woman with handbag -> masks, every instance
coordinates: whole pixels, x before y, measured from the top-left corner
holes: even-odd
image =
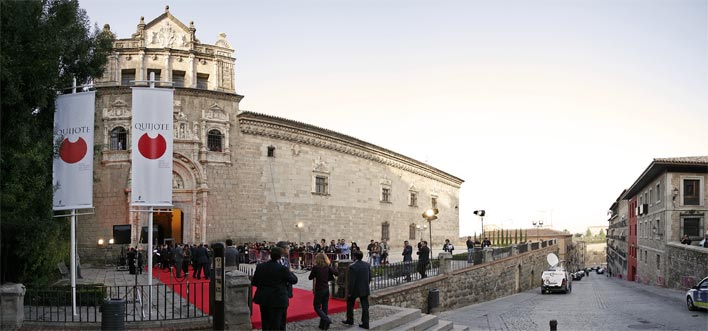
[[[334,280],[334,276],[338,276],[338,271],[330,266],[330,261],[326,254],[321,252],[316,255],[314,265],[307,279],[314,280],[313,288],[314,296],[313,304],[315,312],[317,313],[320,318],[319,329],[324,330],[328,330],[330,325],[332,322],[328,315],[329,287],[328,285],[330,281]]]

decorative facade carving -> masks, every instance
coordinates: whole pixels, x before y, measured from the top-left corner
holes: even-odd
[[[127,103],[121,99],[117,99],[102,111],[103,127],[101,131],[103,136],[101,145],[102,157],[101,161],[103,164],[122,163],[126,163],[130,162],[130,126],[132,115],[131,109]],[[111,132],[118,127],[123,127],[126,131],[125,150],[110,150],[111,138]]]
[[[326,174],[330,173],[330,168],[329,170],[328,164],[319,157],[318,159],[313,160],[313,171]]]
[[[219,103],[215,103],[207,109],[202,110],[200,141],[201,139],[200,162],[204,163],[225,164],[231,164],[231,157],[229,141],[230,141],[230,116]],[[222,140],[223,148],[219,151],[210,151],[207,149],[208,143],[208,133],[213,130],[217,130],[222,136]]]

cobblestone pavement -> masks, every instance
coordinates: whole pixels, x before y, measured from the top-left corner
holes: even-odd
[[[558,323],[558,330],[708,330],[708,313],[704,311],[691,312],[687,310],[685,302],[685,291],[669,289],[635,283],[592,273],[589,277],[585,277],[580,281],[574,281],[572,294],[541,294],[539,288],[488,302],[440,313],[439,317],[457,324],[466,325],[472,330],[548,330],[550,320],[555,319]]]

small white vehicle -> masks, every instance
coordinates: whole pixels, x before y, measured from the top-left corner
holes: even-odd
[[[558,258],[555,254],[551,253],[547,255],[547,260],[550,266],[548,270],[543,272],[542,276],[541,291],[542,294],[559,291],[566,293],[570,293],[572,290],[572,279],[561,262],[560,264]]]

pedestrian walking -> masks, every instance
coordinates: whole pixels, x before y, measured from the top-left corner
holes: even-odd
[[[473,261],[474,246],[474,242],[471,237],[472,236],[468,236],[466,241],[467,251],[468,251],[467,260],[468,263],[472,263]]]
[[[418,271],[423,279],[427,277],[427,268],[430,261],[429,257],[430,251],[427,245],[428,245],[427,241],[422,241],[421,247],[417,253],[419,261],[418,264]]]
[[[406,282],[411,280],[411,276],[410,276],[412,268],[411,269],[412,263],[412,247],[409,243],[408,241],[404,241],[404,248],[402,253],[404,265],[404,273]]]
[[[313,290],[314,294],[313,302],[314,310],[320,318],[319,329],[324,330],[328,330],[332,322],[331,318],[328,315],[329,289],[328,282],[334,280],[334,276],[338,276],[338,271],[329,265],[331,262],[325,253],[320,253],[316,255],[314,265],[308,277],[309,280],[314,280]]]
[[[370,283],[372,279],[371,272],[371,267],[369,263],[363,261],[363,254],[360,250],[351,253],[355,261],[348,267],[348,282],[347,286],[349,291],[349,295],[347,299],[347,303],[346,320],[343,321],[344,324],[354,325],[353,312],[354,304],[357,298],[359,298],[362,313],[360,328],[369,329],[369,304],[368,297],[370,294]]]

